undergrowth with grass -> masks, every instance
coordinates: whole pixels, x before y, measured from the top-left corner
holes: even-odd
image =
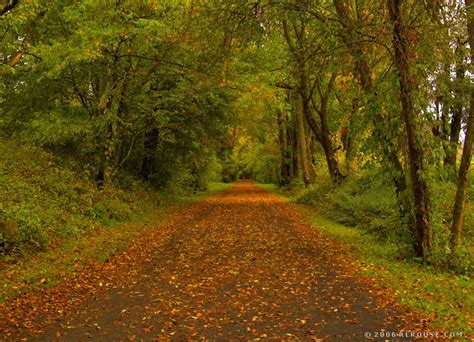
[[[419,261],[415,256],[413,247],[414,243],[412,235],[405,220],[400,217],[394,188],[390,178],[383,174],[367,172],[360,176],[349,179],[339,186],[335,186],[327,179],[321,177],[319,183],[309,190],[293,190],[292,200],[298,203],[312,206],[325,216],[339,223],[349,227],[356,227],[385,244],[390,244],[396,246],[399,259]],[[433,233],[433,244],[431,254],[427,260],[430,265],[441,271],[452,272],[457,274],[471,276],[474,272],[474,219],[471,202],[469,203],[464,226],[462,243],[454,255],[450,252],[449,241],[452,201],[455,191],[455,184],[451,182],[431,180],[432,197],[437,200],[432,201]]]
[[[0,301],[37,287],[53,286],[91,261],[102,262],[114,254],[126,248],[143,228],[143,222],[153,220],[158,221],[163,220],[171,212],[191,203],[228,188],[231,184],[209,183],[207,190],[195,193],[185,192],[156,191],[145,184],[130,177],[114,185],[110,184],[100,191],[84,170],[76,170],[66,165],[52,154],[41,148],[3,141],[0,145],[0,285]]]
[[[74,170],[59,163],[52,154],[38,147],[10,143],[2,140],[0,148],[0,254],[4,261],[13,260],[26,255],[47,249],[65,239],[73,237],[87,230],[95,229],[99,226],[111,227],[118,223],[136,219],[159,204],[159,198],[152,192],[138,182],[128,184],[126,188],[110,185],[99,191],[85,173]]]

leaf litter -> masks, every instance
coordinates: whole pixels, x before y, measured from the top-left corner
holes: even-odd
[[[96,340],[131,340],[171,338],[252,339],[314,340],[363,338],[363,332],[414,330],[426,329],[427,322],[398,305],[389,290],[376,288],[368,278],[361,276],[358,264],[343,245],[311,227],[300,213],[276,195],[269,193],[250,182],[239,182],[232,188],[182,210],[169,219],[165,224],[155,223],[157,229],[147,229],[131,244],[126,252],[115,256],[105,263],[90,264],[72,279],[66,279],[56,287],[22,294],[11,302],[0,306],[0,330],[6,340],[79,340],[92,338]]]

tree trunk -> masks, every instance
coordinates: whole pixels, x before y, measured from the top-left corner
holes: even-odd
[[[468,180],[472,155],[474,139],[474,89],[471,83],[470,94],[470,104],[463,148],[460,167],[459,171],[456,195],[453,210],[453,220],[451,228],[451,247],[453,251],[457,248],[461,240],[464,218],[468,184]],[[470,48],[471,64],[474,57],[474,22],[471,5],[471,0],[465,0],[465,4],[468,12],[468,19],[467,23],[468,27],[469,41]]]
[[[98,170],[96,177],[96,185],[99,190],[104,188],[105,182],[105,171],[106,169],[105,156],[100,158]]]
[[[6,14],[19,4],[20,0],[9,0],[11,1],[7,1],[7,2],[0,10],[0,16],[2,16]]]
[[[99,156],[99,164],[96,177],[96,184],[98,189],[102,189],[105,185],[106,179],[108,178],[109,164],[111,157],[113,149],[113,128],[111,123],[107,123],[105,130],[105,137],[103,141],[103,146]]]
[[[338,164],[336,159],[333,145],[330,134],[328,122],[328,99],[330,88],[333,88],[330,83],[327,90],[325,94],[321,94],[321,101],[320,108],[318,112],[321,122],[321,143],[324,150],[327,163],[328,170],[332,181],[336,184],[341,183],[344,177],[340,172]]]
[[[388,4],[391,21],[393,25],[392,34],[394,49],[394,63],[399,72],[400,97],[402,106],[401,116],[405,124],[408,150],[408,156],[410,167],[411,184],[414,197],[415,221],[415,227],[417,234],[415,248],[418,256],[426,258],[430,252],[432,239],[432,232],[430,204],[427,181],[423,178],[425,170],[423,159],[423,151],[417,135],[417,131],[414,102],[414,91],[415,87],[412,74],[410,72],[410,66],[409,45],[406,28],[403,25],[401,11],[401,0],[388,0]]]
[[[278,111],[277,115],[278,115],[279,139],[279,143],[281,156],[280,171],[280,186],[288,185],[290,182],[290,152],[288,148],[287,128],[286,115],[282,111]]]
[[[299,169],[298,150],[298,146],[295,129],[294,129],[290,132],[291,140],[290,139],[291,146],[288,147],[291,148],[292,163],[291,166],[291,179],[298,179],[299,177]]]
[[[331,179],[335,184],[340,184],[343,179],[343,177],[339,170],[338,164],[335,155],[330,138],[326,135],[323,134],[322,139],[322,146],[325,153],[326,160],[329,174]]]
[[[339,184],[344,178],[340,172],[338,164],[336,160],[327,120],[327,98],[328,94],[321,94],[321,107],[318,111],[321,122],[321,128],[314,118],[310,106],[311,99],[308,93],[307,81],[304,81],[305,76],[301,75],[302,80],[301,83],[301,94],[305,94],[303,97],[302,103],[304,116],[308,125],[323,148],[330,177],[334,183]],[[330,86],[328,84],[328,91],[330,91]]]
[[[144,156],[142,161],[141,172],[140,171],[141,177],[144,181],[148,181],[151,175],[155,174],[155,154],[158,143],[159,135],[159,130],[155,127],[151,126],[153,127],[145,132],[144,147]]]
[[[315,173],[308,159],[308,147],[306,143],[305,122],[305,105],[307,106],[309,99],[308,95],[305,53],[304,47],[305,41],[305,23],[302,22],[300,27],[293,26],[294,32],[296,36],[296,46],[291,36],[287,21],[283,19],[284,36],[289,49],[297,61],[295,72],[295,78],[299,81],[297,92],[294,91],[290,93],[290,99],[295,117],[296,121],[296,132],[299,155],[298,155],[303,172],[303,179],[306,187],[310,186],[314,179]]]
[[[456,63],[456,78],[454,90],[455,98],[452,108],[452,117],[450,125],[449,140],[447,143],[445,151],[446,155],[444,162],[445,167],[447,167],[452,175],[456,175],[456,169],[457,151],[459,144],[460,132],[462,127],[463,109],[463,92],[460,88],[465,78],[466,69],[463,63],[463,57],[460,57],[461,60]]]
[[[314,181],[316,178],[316,171],[314,167],[313,160],[313,155],[311,145],[312,145],[313,135],[311,130],[308,124],[307,120],[303,119],[304,124],[306,141],[305,144],[306,144],[307,158],[309,168],[310,178]]]
[[[309,187],[313,181],[311,174],[309,162],[307,157],[308,155],[307,151],[305,129],[304,122],[304,118],[301,103],[301,98],[294,94],[292,101],[293,105],[293,110],[296,120],[296,125],[298,152],[298,157],[303,173],[303,180],[306,187]]]

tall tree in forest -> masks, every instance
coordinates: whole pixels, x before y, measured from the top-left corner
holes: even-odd
[[[463,149],[459,171],[457,184],[457,188],[453,210],[453,220],[451,228],[451,247],[454,251],[460,243],[461,239],[465,213],[469,173],[471,164],[473,146],[474,142],[474,87],[470,83],[470,103],[467,118],[464,142]],[[474,9],[471,0],[465,0],[465,4],[467,13],[467,24],[470,53],[470,65],[472,66],[474,55]]]
[[[456,44],[455,78],[451,83],[453,94],[452,103],[443,103],[442,116],[441,122],[442,126],[442,135],[445,141],[445,151],[444,166],[447,168],[451,178],[455,178],[457,168],[456,164],[457,158],[457,154],[462,126],[462,122],[464,114],[465,80],[466,72],[465,57],[463,52],[464,48],[460,38],[458,38]]]
[[[361,22],[355,22],[353,18],[358,14],[350,13],[351,9],[346,1],[340,0],[333,0],[339,26],[339,39],[347,48],[352,58],[354,67],[354,71],[356,78],[368,101],[374,101],[377,93],[374,83],[374,75],[376,74],[370,64],[370,58],[367,52],[368,48],[364,49],[364,45],[357,42],[364,41],[364,33],[360,27],[365,24],[363,22],[364,18],[358,18]],[[399,204],[399,210],[402,218],[411,226],[411,203],[407,193],[408,187],[404,169],[398,153],[398,144],[394,143],[394,138],[397,134],[388,127],[381,126],[382,122],[387,121],[387,117],[388,113],[383,114],[383,109],[381,108],[374,113],[373,122],[375,136],[382,137],[386,136],[387,138],[379,140],[383,151],[383,155],[386,159],[390,167],[395,188]],[[350,130],[347,134],[351,134]]]
[[[417,246],[416,251],[419,256],[426,258],[430,252],[432,241],[432,229],[430,200],[427,182],[425,178],[426,169],[424,159],[423,151],[420,140],[420,135],[421,131],[416,121],[416,110],[415,106],[416,86],[416,75],[413,74],[413,53],[409,50],[414,47],[409,40],[409,28],[405,23],[403,11],[407,9],[402,6],[405,2],[402,0],[388,0],[387,2],[392,28],[392,35],[394,55],[394,63],[399,73],[399,94],[402,107],[401,116],[404,122],[406,132],[412,192],[413,194],[416,236]]]
[[[302,13],[297,12],[293,13],[292,20],[283,20],[282,23],[283,34],[288,47],[289,52],[295,66],[295,71],[293,75],[296,85],[297,90],[301,99],[301,110],[303,115],[311,130],[323,148],[325,154],[329,175],[334,183],[339,183],[343,178],[337,161],[328,123],[328,105],[329,97],[333,89],[336,74],[333,73],[325,89],[324,89],[320,78],[316,77],[310,78],[315,73],[310,64],[312,52],[310,48],[314,47],[314,43],[308,39],[308,32],[313,31],[308,26],[308,17]],[[318,90],[319,98],[319,106],[315,104],[314,92],[315,88]],[[314,117],[313,107],[321,119],[319,124]]]
[[[280,185],[284,186],[289,184],[291,180],[291,152],[289,143],[288,130],[288,120],[287,113],[280,109],[277,109],[277,118],[279,134],[279,142],[281,157],[280,180]]]
[[[466,57],[466,26],[460,14],[463,10],[463,4],[458,2],[432,1],[425,4],[429,15],[431,24],[437,32],[442,60],[439,64],[438,68],[433,70],[433,77],[436,78],[433,97],[435,110],[434,115],[433,134],[442,144],[445,156],[442,161],[448,178],[454,181],[457,177],[457,168],[456,164],[463,118],[468,101],[466,89],[466,74],[467,70]]]
[[[214,39],[216,45],[222,44],[222,32],[211,19],[207,8],[170,1],[104,2],[86,1],[79,3],[66,0],[47,4],[41,1],[22,1],[2,19],[0,25],[5,29],[0,51],[4,63],[1,71],[8,71],[2,79],[5,94],[2,109],[2,124],[6,129],[32,143],[73,156],[77,162],[86,166],[100,188],[113,181],[120,172],[127,171],[146,180],[153,178],[158,184],[164,184],[173,177],[170,162],[163,162],[157,169],[158,158],[168,158],[167,153],[181,158],[187,169],[178,172],[189,172],[204,164],[183,156],[194,150],[198,140],[201,145],[210,144],[213,139],[221,139],[226,130],[221,120],[226,116],[224,109],[231,100],[230,91],[220,86],[222,61],[226,58],[216,49],[201,43],[205,35],[207,40]],[[166,143],[168,152],[158,153]],[[17,112],[23,113],[20,121]]]

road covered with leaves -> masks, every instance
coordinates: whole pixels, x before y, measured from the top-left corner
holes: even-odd
[[[249,182],[240,182],[230,189],[183,210],[155,230],[148,230],[130,246],[127,252],[114,257],[104,264],[91,265],[76,277],[54,288],[20,296],[12,303],[0,307],[0,329],[6,339],[53,340],[148,340],[161,337],[182,338],[240,339],[275,338],[312,340],[321,339],[363,339],[364,332],[413,330],[417,323],[415,316],[406,312],[393,301],[390,296],[359,275],[357,264],[345,250],[344,246],[311,227],[298,212],[278,196],[271,194]]]

